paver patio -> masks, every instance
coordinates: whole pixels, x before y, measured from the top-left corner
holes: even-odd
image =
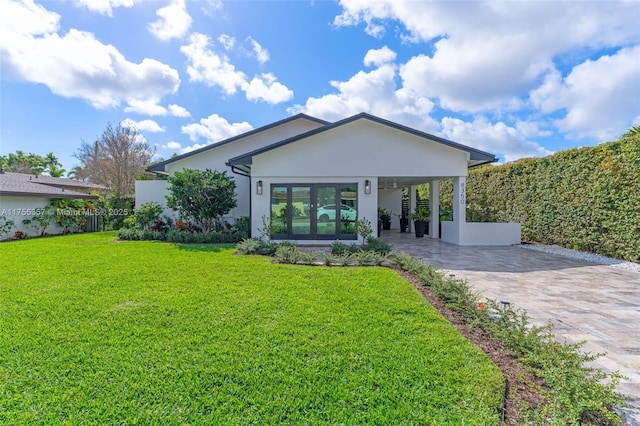
[[[607,354],[593,364],[607,371],[618,371],[628,377],[619,384],[618,391],[630,396],[629,409],[625,410],[626,422],[630,425],[640,425],[640,273],[610,266],[522,248],[517,246],[505,247],[474,247],[454,245],[430,238],[417,238],[412,234],[386,230],[380,237],[394,246],[394,251],[404,252],[468,282],[484,297],[509,302],[515,307],[525,309],[533,322],[539,325],[552,324],[557,339],[571,343],[587,341],[583,349],[590,352]]]

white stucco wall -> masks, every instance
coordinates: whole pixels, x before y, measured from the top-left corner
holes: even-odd
[[[15,196],[6,196],[0,196],[0,216],[5,216],[7,220],[13,220],[14,226],[7,235],[0,236],[0,239],[8,239],[12,237],[16,231],[21,231],[25,233],[29,236],[39,236],[37,233],[23,225],[22,220],[29,219],[34,216],[34,210],[50,207],[51,200],[47,198],[43,197]],[[62,233],[62,228],[55,222],[48,226],[44,231],[48,234],[58,234]]]
[[[442,240],[448,242],[459,245],[498,246],[516,245],[521,243],[521,223],[488,223],[466,222],[462,224],[459,233],[457,228],[452,221],[442,221]]]
[[[330,176],[376,176],[444,177],[467,176],[468,153],[407,133],[367,120],[358,120],[351,123],[329,130],[280,148],[266,152],[254,157],[252,168],[252,176],[309,176],[313,177]]]
[[[385,209],[391,213],[391,230],[399,230],[400,226],[399,217],[395,215],[401,215],[402,211],[402,189],[380,189],[378,192],[378,206]]]
[[[159,204],[164,208],[163,215],[171,217],[175,219],[176,215],[172,209],[168,208],[165,196],[169,195],[168,187],[169,185],[168,181],[164,180],[138,180],[135,184],[135,208],[139,209],[141,205],[146,203],[155,202]]]

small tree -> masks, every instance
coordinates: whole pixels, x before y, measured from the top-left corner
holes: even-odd
[[[207,233],[214,229],[217,220],[237,205],[235,195],[236,183],[232,177],[227,176],[226,171],[221,172],[214,170],[208,170],[185,169],[181,172],[177,172],[172,176],[168,178],[170,195],[166,197],[168,206],[174,210],[178,211],[181,217],[192,221],[201,227],[203,232]]]
[[[56,216],[53,211],[53,209],[48,206],[40,209],[37,209],[37,213],[30,219],[26,219],[22,221],[23,225],[29,228],[34,230],[40,236],[44,236],[46,228],[53,222],[56,220]]]
[[[125,197],[134,195],[136,177],[143,173],[156,149],[144,139],[137,128],[120,125],[114,127],[109,123],[99,139],[91,143],[84,141],[74,155],[82,164],[72,172],[77,177],[85,177],[91,182],[102,185],[112,190],[115,197]]]

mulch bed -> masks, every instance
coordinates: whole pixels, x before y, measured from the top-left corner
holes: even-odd
[[[520,417],[520,411],[524,405],[533,409],[545,401],[544,397],[534,386],[544,386],[542,381],[524,368],[518,360],[504,344],[494,339],[485,331],[478,327],[472,327],[462,318],[460,314],[449,308],[427,288],[406,272],[394,268],[401,276],[415,287],[433,307],[437,309],[460,333],[479,347],[494,363],[501,371],[505,378],[506,386],[502,410],[502,425],[518,424]]]

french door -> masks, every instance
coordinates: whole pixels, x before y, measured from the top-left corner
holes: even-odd
[[[272,184],[271,189],[271,215],[270,222],[272,238],[277,239],[316,240],[357,239],[355,224],[357,217],[357,184],[333,184]]]

